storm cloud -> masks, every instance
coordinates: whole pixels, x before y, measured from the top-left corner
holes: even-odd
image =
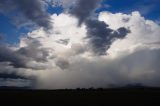
[[[104,23],[106,22],[95,20],[88,20],[87,22],[86,20],[87,30],[87,34],[88,34],[87,38],[90,39],[90,43],[92,44],[93,51],[97,54],[101,55],[105,55],[106,53],[106,49],[107,51],[110,47],[110,46],[114,40],[119,39],[123,39],[130,31],[127,29],[123,27],[120,28],[116,31],[115,31],[110,28],[109,29],[107,24]]]
[[[14,49],[11,47],[5,45],[1,45],[0,48],[0,62],[7,62],[12,66],[16,68],[25,68],[34,69],[38,69],[42,68],[42,69],[44,68],[40,66],[38,67],[37,67],[31,64],[34,64],[29,62],[35,61],[33,62],[36,62],[43,63],[47,61],[48,52],[47,52],[45,48],[40,48],[40,46],[41,46],[39,42],[36,42],[36,40],[33,40],[31,43],[30,41],[26,47],[22,47],[20,48]]]
[[[83,21],[84,23],[91,15],[97,7],[101,1],[102,0],[77,0],[75,6],[70,10],[70,14],[74,15],[75,16],[79,19],[79,25],[81,25]]]
[[[25,63],[26,59],[26,58],[20,55],[16,54],[16,52],[8,47],[4,46],[0,46],[0,51],[1,49],[0,54],[0,62],[8,62],[13,65],[13,66],[17,68],[22,67],[26,67]]]
[[[1,0],[0,3],[0,12],[13,19],[15,22],[24,24],[28,19],[30,21],[41,27],[48,28],[50,28],[51,27],[50,16],[46,11],[46,9],[45,4],[43,0]],[[12,13],[16,14],[19,16],[17,17],[9,15]],[[18,21],[23,21],[21,22]]]

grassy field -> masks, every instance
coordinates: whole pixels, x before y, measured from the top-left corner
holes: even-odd
[[[49,105],[53,106],[66,105],[71,105],[78,106],[76,105],[87,106],[93,106],[91,105],[102,106],[106,105],[113,106],[128,106],[132,105],[137,106],[144,106],[148,105],[153,106],[160,106],[160,89],[158,88],[122,88],[118,89],[102,89],[96,90],[92,89],[86,90],[82,89],[76,90],[21,90],[12,89],[8,90],[4,89],[0,90],[0,99],[1,103],[4,102],[5,104],[10,103],[15,104],[13,105],[20,104],[23,106],[23,104],[30,106],[31,105],[42,105],[46,106]]]

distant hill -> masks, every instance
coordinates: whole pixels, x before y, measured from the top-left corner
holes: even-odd
[[[9,86],[0,86],[0,90],[10,90],[14,89],[17,90],[22,89],[20,90],[31,89],[28,87],[21,87]]]

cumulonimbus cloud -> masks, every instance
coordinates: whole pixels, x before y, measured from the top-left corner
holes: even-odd
[[[88,30],[86,24],[82,24],[81,26],[77,26],[79,20],[69,14],[52,15],[51,19],[54,23],[54,30],[52,30],[52,33],[47,33],[41,28],[33,31],[27,34],[26,37],[22,37],[19,44],[15,47],[11,46],[5,47],[1,47],[0,55],[1,59],[0,65],[3,66],[0,70],[3,77],[7,72],[7,77],[14,72],[14,76],[15,75],[21,76],[25,78],[30,78],[34,79],[34,86],[31,87],[40,88],[47,88],[45,89],[59,88],[96,87],[105,87],[122,86],[130,84],[140,83],[147,86],[159,86],[159,62],[160,52],[159,54],[160,47],[159,43],[153,43],[156,42],[160,42],[159,40],[160,26],[153,22],[154,21],[146,20],[137,12],[133,12],[132,14],[126,14],[118,13],[114,14],[107,12],[101,12],[98,18],[99,22],[103,22],[109,24],[106,28],[115,30],[123,36],[123,28],[130,28],[130,32],[127,36],[122,39],[116,39],[110,44],[110,48],[102,51],[109,54],[107,55],[96,55],[95,52],[90,49],[90,44],[93,45],[88,39],[84,39],[88,36]],[[18,65],[16,60],[20,61],[24,61],[22,65]],[[104,40],[104,45],[107,46],[107,44]],[[64,18],[67,21],[63,22]],[[9,55],[9,58],[4,56]],[[7,52],[3,53],[5,49]]]

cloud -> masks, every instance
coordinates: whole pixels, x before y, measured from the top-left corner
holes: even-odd
[[[70,14],[74,15],[75,16],[79,19],[79,25],[81,25],[83,21],[84,23],[91,15],[97,7],[101,1],[102,0],[77,0],[77,1],[74,7],[70,10]]]
[[[0,62],[0,87],[2,86],[17,87],[30,87],[34,85],[32,85],[34,82],[34,77],[30,76],[23,75],[22,71],[23,72],[21,69],[19,70],[18,68],[15,68],[12,66],[7,62]],[[20,73],[18,72],[20,71]]]
[[[0,56],[0,62],[11,62],[9,63],[13,65],[13,66],[18,68],[19,67],[26,67],[25,64],[25,62],[26,58],[20,55],[16,54],[16,52],[14,52],[11,48],[3,46],[0,46],[0,51],[1,49]]]
[[[31,82],[29,80],[19,79],[15,79],[17,80],[13,79],[6,79],[0,78],[0,88],[2,86],[15,87],[29,87]]]
[[[16,73],[3,73],[1,74],[0,72],[0,78],[8,79],[6,78],[13,79],[28,79],[24,77],[23,78],[20,74],[20,76],[15,74]]]
[[[98,21],[91,22],[93,28],[89,29],[87,23],[82,24],[81,26],[77,26],[79,20],[75,17],[69,14],[52,15],[50,20],[54,22],[53,28],[50,33],[46,33],[42,28],[37,29],[29,33],[24,37],[21,38],[19,44],[15,46],[1,47],[0,56],[1,63],[2,67],[1,72],[3,74],[10,73],[14,72],[16,75],[24,77],[29,79],[30,77],[33,78],[34,85],[33,88],[41,88],[50,89],[87,87],[85,88],[94,87],[112,87],[111,85],[118,86],[116,87],[123,86],[130,84],[141,83],[142,85],[151,86],[159,86],[159,69],[160,47],[159,43],[154,42],[160,42],[159,34],[160,26],[152,21],[144,19],[138,12],[133,12],[130,14],[117,13],[113,14],[108,12],[102,12],[98,17]],[[109,32],[109,30],[113,30],[113,34],[107,34],[109,37],[114,36],[112,40],[111,38],[110,49],[105,49],[102,51],[109,54],[107,55],[97,55],[89,45],[93,45],[92,39],[94,39]],[[108,46],[108,40],[100,37],[100,45]],[[24,67],[15,67],[15,64],[19,64],[15,60],[21,61],[21,58],[24,62]],[[104,31],[108,30],[99,35],[97,32],[102,32],[99,29],[95,32],[92,30],[98,28],[93,26],[97,26]],[[130,32],[126,37],[124,33],[129,28]],[[93,33],[89,36],[88,32]],[[99,48],[94,48],[100,51]],[[85,38],[90,37],[89,40]],[[117,38],[124,38],[122,39],[115,39]],[[96,37],[94,36],[94,32],[96,35]],[[97,22],[96,24],[93,22]]]
[[[117,29],[119,30],[115,31],[110,28],[108,28],[108,26],[105,22],[96,20],[88,20],[87,22],[86,20],[87,30],[87,31],[88,36],[86,37],[90,39],[90,43],[92,44],[93,51],[97,54],[101,55],[105,55],[106,53],[106,49],[107,51],[110,47],[110,46],[115,39],[123,39],[130,31],[123,27]]]
[[[59,43],[66,45],[69,43],[69,39],[61,39],[56,42]]]
[[[0,33],[0,42],[4,40],[4,34],[2,33]]]
[[[156,43],[153,42],[159,42],[160,37],[159,36],[160,31],[159,30],[159,25],[150,20],[145,20],[144,17],[141,16],[139,12],[135,11],[136,12],[132,12],[130,15],[122,14],[124,13],[119,13],[113,14],[108,12],[104,12],[100,13],[99,18],[99,20],[103,21],[107,23],[111,29],[116,29],[120,27],[129,27],[129,28],[131,31],[125,39],[121,40],[117,40],[114,42],[113,43],[110,49],[107,51],[108,53],[116,56],[117,55],[124,52],[132,52],[135,50],[133,49],[138,49],[142,47],[143,49],[143,47],[148,48],[146,47],[153,48],[159,48],[159,45]],[[124,21],[124,19],[126,19],[129,21]],[[147,43],[151,43],[149,44]],[[152,46],[151,44],[152,43]]]
[[[36,73],[37,79],[37,88],[66,88],[89,87],[110,87],[110,85],[123,86],[129,84],[141,83],[141,84],[149,86],[158,86],[159,67],[158,66],[157,58],[159,58],[159,44],[154,45],[146,45],[146,42],[153,42],[158,40],[159,26],[152,21],[146,20],[137,12],[132,12],[134,13],[128,15],[120,13],[114,14],[106,12],[100,13],[99,20],[100,20],[109,24],[108,28],[115,29],[115,30],[121,27],[130,28],[131,32],[123,39],[116,39],[107,51],[108,55],[102,56],[96,55],[89,49],[88,44],[90,41],[82,39],[88,37],[88,30],[84,23],[81,27],[76,26],[79,21],[70,16],[65,14],[62,14],[58,16],[53,16],[55,23],[54,27],[59,33],[55,33],[47,37],[42,35],[43,31],[40,30],[33,33],[29,36],[35,37],[41,41],[43,46],[54,49],[49,52],[53,54],[53,58],[50,61],[50,65],[53,68],[47,68],[45,72],[41,70]],[[67,45],[57,43],[57,40],[63,39],[67,38],[70,39]],[[62,23],[62,21],[65,17],[67,23]],[[123,37],[123,28],[119,30]],[[42,38],[38,38],[39,34]],[[129,21],[124,21],[125,18]],[[116,22],[117,24],[113,23]]]
[[[43,0],[50,5],[52,5],[54,7],[58,6],[62,6],[63,8],[67,9],[74,5],[76,1],[77,0]]]
[[[64,70],[60,70],[56,68],[55,67],[53,71],[49,70],[44,74],[44,72],[43,71],[39,71],[38,76],[39,76],[37,86],[39,88],[56,88],[54,89],[63,88],[74,88],[81,87],[79,88],[86,87],[84,88],[95,87],[106,87],[104,88],[110,87],[114,87],[109,85],[111,85],[118,86],[116,87],[124,86],[129,84],[133,84],[140,83],[143,85],[148,86],[159,86],[159,67],[157,58],[159,58],[159,50],[152,50],[146,49],[146,50],[134,52],[134,53],[127,55],[123,57],[118,57],[114,59],[106,58],[94,57],[93,56],[91,60],[84,58],[78,57],[76,60],[76,58],[71,62],[69,67],[68,67]]]
[[[93,14],[95,9],[97,8],[101,1],[102,0],[79,0],[75,3],[77,4],[71,9],[69,13],[78,18],[79,22],[78,24],[79,26],[84,22],[86,24],[87,28],[87,34],[88,34],[87,38],[91,40],[90,41],[92,44],[92,48],[95,53],[96,54],[101,55],[105,55],[105,51],[109,48],[113,40],[117,38],[124,38],[130,31],[127,29],[123,27],[124,28],[120,28],[116,31],[115,31],[110,28],[106,28],[108,27],[107,23],[105,23],[102,21],[96,20],[98,19],[93,19],[91,18],[91,14]]]
[[[12,0],[1,0],[0,3],[0,12],[8,16],[14,20],[14,22],[19,23],[25,24],[27,20],[28,24],[30,22],[32,22],[41,27],[48,28],[50,28],[51,27],[50,16],[46,11],[45,2],[41,0]],[[16,17],[9,14],[14,14],[12,13],[16,14]],[[18,18],[17,16],[18,14]]]
[[[48,52],[47,52],[45,48],[40,48],[40,43],[35,40],[30,41],[32,42],[28,42],[27,46],[18,48],[19,47],[14,48],[9,46],[4,45],[0,46],[0,62],[7,62],[12,66],[16,68],[25,68],[34,69],[38,69],[42,68],[43,70],[43,66],[39,65],[37,67],[36,62],[42,63],[47,61]],[[30,38],[27,39],[30,40]]]

